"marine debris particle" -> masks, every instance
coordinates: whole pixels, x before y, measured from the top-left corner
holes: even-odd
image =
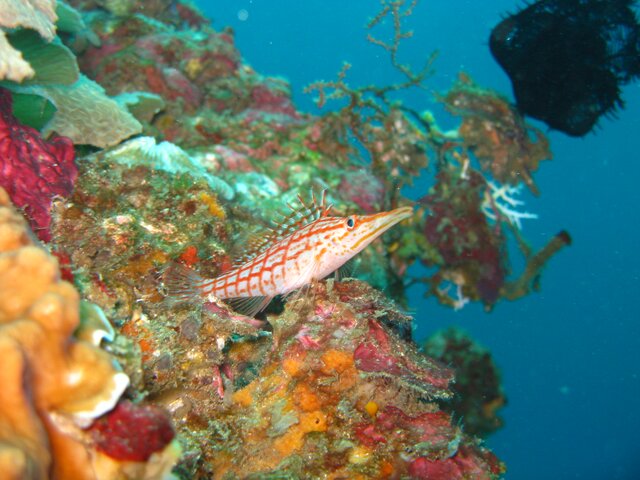
[[[490,48],[494,57],[510,78],[518,107],[523,113],[543,121],[552,128],[573,136],[584,136],[592,130],[601,116],[612,113],[623,106],[620,90],[623,85],[640,76],[640,26],[633,10],[633,0],[602,1],[598,0],[543,0],[534,3],[514,14],[508,16],[493,29],[490,36]]]

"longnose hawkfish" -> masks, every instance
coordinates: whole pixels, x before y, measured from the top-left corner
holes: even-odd
[[[292,211],[282,219],[279,225],[250,245],[245,254],[237,262],[235,268],[213,279],[205,279],[191,269],[176,263],[169,264],[163,275],[163,282],[168,296],[184,300],[225,300],[238,311],[252,316],[264,309],[275,295],[288,295],[315,281],[320,280],[336,271],[383,233],[396,224],[412,215],[412,207],[405,207],[370,215],[353,215],[346,217],[330,216],[332,205],[326,204],[326,191],[323,191],[319,204],[312,192],[311,202],[308,206],[298,194],[300,208],[289,205]]]

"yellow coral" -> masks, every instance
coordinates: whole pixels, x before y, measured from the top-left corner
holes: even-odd
[[[250,384],[244,388],[233,393],[232,398],[234,402],[245,407],[247,407],[251,405],[253,401],[253,395],[252,393],[255,387],[255,384]]]
[[[305,433],[296,427],[292,427],[287,433],[275,439],[273,443],[274,448],[284,457],[287,457],[292,454],[301,449],[304,443],[303,438]]]
[[[300,416],[299,427],[304,433],[313,432],[322,432],[327,430],[327,417],[325,413],[320,410],[315,410],[317,411],[302,413]]]
[[[321,369],[322,373],[329,375],[335,372],[340,373],[353,366],[353,355],[349,353],[333,349],[329,349],[322,356],[323,367]]]
[[[210,214],[220,219],[225,220],[226,214],[224,210],[218,201],[217,196],[208,194],[204,192],[199,195],[199,197],[203,204],[207,207]]]
[[[294,389],[293,393],[293,397],[296,403],[301,410],[306,411],[312,411],[317,410],[321,407],[321,402],[317,394],[305,383],[299,383]]]
[[[368,462],[372,457],[372,453],[373,453],[371,449],[365,446],[357,446],[352,448],[349,454],[348,458],[350,463],[355,464],[363,464]]]
[[[300,414],[299,423],[291,426],[285,434],[277,438],[274,442],[275,449],[284,457],[291,455],[302,448],[304,444],[304,438],[307,433],[314,432],[323,432],[327,430],[327,417],[325,413],[319,410],[311,412],[305,412]]]
[[[285,358],[282,362],[282,368],[289,376],[294,377],[298,376],[305,370],[305,366],[304,361],[306,355],[300,353],[300,355],[293,357],[294,356]]]
[[[364,407],[365,411],[372,417],[375,417],[377,413],[379,408],[376,402],[372,401],[369,401]]]
[[[329,388],[334,391],[342,391],[350,388],[355,384],[357,377],[357,371],[355,367],[352,353],[342,351],[333,349],[329,349],[321,356],[322,364],[320,371],[326,375],[332,375],[337,379]]]
[[[189,79],[193,80],[197,78],[202,71],[204,67],[202,61],[198,58],[190,58],[186,63],[185,68],[185,72]]]

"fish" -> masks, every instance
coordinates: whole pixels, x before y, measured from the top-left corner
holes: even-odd
[[[335,272],[377,238],[393,226],[413,215],[413,207],[406,206],[383,212],[365,215],[331,216],[332,204],[327,205],[325,189],[319,201],[312,192],[308,206],[298,194],[299,208],[288,204],[291,212],[266,234],[248,243],[246,254],[239,258],[234,268],[214,278],[205,278],[192,269],[175,262],[170,263],[163,273],[162,278],[166,295],[179,300],[192,301],[208,301],[223,300],[228,303],[237,311],[249,316],[254,316],[268,306],[271,300],[278,295],[286,297],[315,281],[320,280]]]

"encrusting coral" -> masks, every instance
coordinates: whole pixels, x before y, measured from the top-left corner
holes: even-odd
[[[89,342],[77,340],[72,336],[80,321],[79,296],[71,284],[61,281],[57,261],[44,250],[36,246],[23,218],[11,207],[7,193],[0,188],[0,357],[2,361],[0,372],[0,469],[3,479],[95,479],[160,478],[175,458],[175,447],[170,444],[173,437],[171,426],[158,415],[149,420],[147,415],[142,425],[152,424],[162,428],[165,441],[156,445],[157,453],[149,452],[146,458],[132,457],[138,461],[128,462],[108,457],[113,447],[100,442],[94,431],[85,429],[98,417],[110,418],[110,412],[130,382],[108,353]],[[131,442],[131,434],[123,439],[114,435],[110,441]],[[129,414],[129,420],[141,417]],[[137,424],[130,421],[134,431]]]
[[[311,295],[290,302],[282,315],[268,318],[273,327],[273,344],[255,377],[250,383],[241,369],[252,361],[245,345],[238,343],[231,347],[225,375],[233,385],[221,412],[209,421],[209,429],[216,441],[206,453],[215,467],[213,478],[260,478],[268,472],[275,478],[407,478],[436,480],[495,479],[503,473],[503,465],[495,456],[461,431],[437,403],[451,397],[450,385],[454,372],[419,352],[411,343],[403,341],[398,334],[412,320],[396,310],[393,304],[365,283],[357,281],[335,282],[329,281],[313,285]]]

